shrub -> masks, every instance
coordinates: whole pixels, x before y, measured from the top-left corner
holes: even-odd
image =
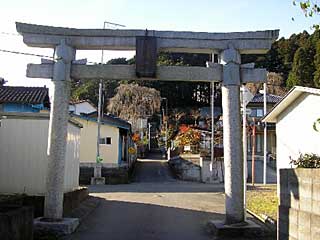
[[[305,153],[307,154],[300,154],[299,158],[295,160],[296,159],[291,159],[291,163],[293,164],[299,168],[320,168],[320,156],[312,153],[309,154]]]

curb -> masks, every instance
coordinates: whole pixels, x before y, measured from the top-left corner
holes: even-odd
[[[277,228],[277,221],[273,219],[266,215],[261,216],[248,209],[245,210],[256,219],[264,224],[269,228],[272,230],[276,230]]]
[[[69,214],[68,213],[68,217],[74,218],[78,218],[80,222],[80,223],[89,215],[100,205],[101,201],[101,199],[97,197],[91,196],[89,194],[89,197],[81,203],[79,207],[75,209]]]

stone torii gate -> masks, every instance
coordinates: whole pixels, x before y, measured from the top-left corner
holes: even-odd
[[[251,65],[241,65],[241,54],[265,54],[271,47],[272,42],[278,38],[279,30],[270,30],[266,31],[225,33],[186,32],[170,31],[148,31],[148,35],[154,39],[157,51],[218,54],[220,63],[211,63],[206,67],[156,66],[156,75],[148,79],[166,81],[185,81],[222,82],[222,96],[224,136],[223,135],[225,175],[225,206],[226,214],[225,225],[243,224],[245,220],[245,213],[243,197],[244,193],[241,119],[240,114],[240,85],[247,82],[256,83],[266,81],[266,69],[256,69]],[[17,30],[23,37],[24,43],[31,47],[50,48],[55,49],[55,61],[51,64],[28,64],[27,71],[27,76],[33,78],[47,78],[52,79],[54,85],[53,102],[51,107],[48,144],[49,163],[48,168],[47,191],[45,201],[45,217],[52,218],[62,218],[63,191],[62,191],[64,171],[68,113],[68,106],[70,91],[70,79],[138,80],[135,65],[86,65],[72,64],[77,50],[135,50],[137,45],[137,39],[146,36],[146,30],[77,29],[65,28],[16,23]]]

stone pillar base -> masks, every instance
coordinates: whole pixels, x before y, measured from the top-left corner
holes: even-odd
[[[104,185],[105,183],[105,177],[92,177],[91,180],[91,185]]]
[[[48,235],[61,236],[68,235],[74,232],[78,226],[79,224],[79,219],[77,218],[63,218],[60,220],[56,220],[48,219],[41,217],[40,218],[36,218],[33,223],[34,227],[34,231],[36,236],[43,236]]]
[[[257,224],[252,221],[248,220],[242,224],[225,225],[222,221],[221,221],[212,220],[207,223],[207,231],[211,234],[217,239],[231,238],[236,237],[243,237],[246,239],[257,239],[262,235],[262,231],[261,226]]]

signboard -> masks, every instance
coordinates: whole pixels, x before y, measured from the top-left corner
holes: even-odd
[[[191,146],[190,145],[186,145],[185,147],[184,145],[184,151],[191,151]]]
[[[148,121],[149,120],[140,118],[139,120],[140,124],[138,125],[140,125],[140,129],[144,129],[147,128],[148,122]]]
[[[248,108],[246,108],[246,115],[250,115],[252,113],[252,109]],[[241,113],[243,113],[243,108],[241,108]]]

